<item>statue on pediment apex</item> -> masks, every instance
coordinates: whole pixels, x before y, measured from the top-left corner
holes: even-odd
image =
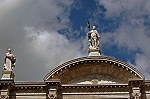
[[[92,30],[88,32],[88,40],[89,44],[88,42],[89,48],[90,49],[99,49],[99,40],[100,36],[97,31],[96,29],[96,25],[95,27],[94,25]]]

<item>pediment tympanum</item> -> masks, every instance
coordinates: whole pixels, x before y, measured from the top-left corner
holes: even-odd
[[[121,80],[110,75],[104,74],[89,74],[91,75],[86,75],[78,77],[66,83],[69,84],[114,84],[123,83],[125,82]]]
[[[115,59],[107,57],[100,56],[98,57],[85,57],[72,60],[61,65],[52,70],[49,74],[46,75],[44,79],[45,81],[60,80],[61,83],[64,84],[70,84],[68,83],[77,84],[83,84],[87,83],[88,84],[92,84],[92,80],[96,79],[95,80],[95,84],[97,79],[98,84],[105,83],[128,83],[128,80],[131,79],[144,79],[144,76],[136,69],[132,66],[130,66],[130,65]]]

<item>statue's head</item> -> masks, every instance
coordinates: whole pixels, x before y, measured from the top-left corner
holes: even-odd
[[[10,48],[8,48],[8,52],[11,53],[12,51],[12,49]]]
[[[93,26],[93,30],[96,30],[96,26]]]

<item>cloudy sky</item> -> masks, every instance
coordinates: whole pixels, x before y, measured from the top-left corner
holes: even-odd
[[[7,48],[11,47],[15,51],[13,52],[17,58],[16,68],[14,69],[16,77],[14,78],[18,81],[42,81],[44,76],[54,68],[60,64],[69,60],[80,57],[87,56],[87,37],[86,35],[88,31],[87,25],[87,21],[90,19],[91,25],[96,25],[97,29],[101,36],[101,42],[100,46],[102,50],[103,55],[113,57],[128,63],[134,66],[146,76],[146,79],[150,79],[150,39],[150,0],[0,0],[0,74],[2,71],[4,60],[5,53],[7,52]]]

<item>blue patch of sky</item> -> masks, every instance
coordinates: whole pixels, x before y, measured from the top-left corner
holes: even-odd
[[[136,53],[142,53],[140,49],[134,50],[128,50],[127,47],[120,47],[114,44],[115,45],[109,45],[108,43],[108,46],[102,45],[102,53],[107,56],[111,56],[118,59],[123,61],[126,62],[130,62],[135,65],[136,65],[135,62],[135,57]],[[120,13],[120,15],[115,17],[113,16],[114,17],[110,17],[108,18],[110,19],[106,18],[101,17],[100,19],[98,15],[99,21],[100,25],[99,23],[100,28],[97,29],[100,29],[101,33],[105,33],[110,32],[112,33],[116,31],[116,29],[118,29],[120,25],[126,21],[128,21],[127,15],[128,15],[127,13],[124,12]],[[147,20],[147,23],[145,22],[146,25],[150,24],[149,23]],[[148,15],[147,17],[146,15],[148,21],[149,18]],[[107,12],[107,9],[106,10]]]
[[[123,21],[127,21],[127,19],[126,15],[127,17],[126,13],[122,12],[122,14],[121,12],[119,16],[115,16],[107,18],[101,14],[102,15],[97,15],[98,19],[99,26],[98,30],[99,28],[102,33],[111,32],[115,32],[116,30],[117,29],[118,29],[121,24],[125,22]],[[105,16],[105,14],[107,10],[108,9],[102,11],[104,11],[103,15],[104,14]],[[102,8],[104,6],[100,5],[101,6],[103,6],[101,7],[98,7],[98,9],[102,9]],[[103,10],[104,9],[105,9],[104,7]]]
[[[95,25],[96,23],[97,30],[102,32],[103,33],[108,32],[112,32],[116,30],[119,26],[121,18],[119,17],[107,18],[106,19],[105,14],[107,10],[108,9],[105,9],[103,5],[99,5],[98,7],[97,5],[97,10],[94,12],[96,13],[93,19],[93,20],[97,20],[93,23]]]
[[[112,57],[120,60],[126,62],[130,62],[135,65],[136,65],[135,62],[135,57],[136,53],[141,53],[141,51],[140,50],[132,51],[134,50],[129,50],[125,47],[119,47],[116,45],[112,45],[114,46],[108,46],[102,47],[102,53],[107,56],[111,56]]]
[[[136,53],[141,53],[140,49],[134,50],[128,50],[127,47],[120,47],[114,44],[115,45],[112,45],[108,44],[108,46],[102,45],[102,53],[107,56],[111,56],[118,59],[123,61],[126,62],[130,62],[135,65],[136,65],[135,62],[135,57]],[[110,32],[112,33],[116,31],[116,29],[118,29],[121,24],[128,20],[127,15],[127,13],[123,12],[121,13],[120,14],[120,15],[115,17],[113,16],[114,17],[109,17],[109,19],[104,17],[102,16],[104,15],[100,15],[101,13],[98,15],[97,14],[98,20],[99,24],[98,22],[99,27],[98,30],[102,32],[99,34],[104,33]],[[99,9],[103,9],[101,8],[103,7],[99,8]],[[106,10],[107,12],[107,9]]]
[[[150,26],[150,16],[149,15],[145,15],[143,16],[144,20],[144,25],[146,26]]]
[[[98,28],[96,29],[101,32],[100,33],[100,34],[110,32],[112,33],[116,31],[116,29],[118,29],[121,24],[125,22],[123,21],[127,21],[126,13],[122,12],[119,16],[113,17],[115,16],[107,18],[106,19],[105,14],[107,10],[107,9],[104,8],[103,5],[101,5],[97,7],[97,12],[98,12],[96,16],[95,15],[96,20],[95,25],[96,23]],[[133,64],[135,65],[135,56],[137,52],[140,52],[140,50],[132,51],[134,50],[128,50],[126,47],[122,48],[124,47],[120,47],[116,45],[109,45],[108,43],[108,46],[102,45],[102,53],[107,56],[111,56],[118,59],[123,61],[125,62],[129,62],[129,61]],[[102,12],[100,11],[100,14],[99,11],[99,10],[103,10],[102,11]]]
[[[119,27],[120,23],[121,18],[122,19],[121,17],[105,18],[105,14],[106,10],[103,5],[97,5],[95,1],[96,0],[87,0],[85,1],[83,0],[75,4],[74,8],[71,10],[70,19],[72,30],[73,31],[79,31],[74,33],[68,33],[70,32],[69,29],[64,29],[57,31],[60,33],[64,35],[69,39],[74,39],[76,40],[86,36],[87,32],[86,34],[85,27],[87,27],[87,23],[89,19],[90,20],[91,26],[92,29],[92,25],[96,25],[98,32],[102,32],[103,33],[108,32],[112,32],[116,30]],[[84,28],[82,31],[81,28],[81,27]]]
[[[86,35],[85,31],[81,30],[81,25],[83,28],[87,27],[87,25],[88,19],[92,19],[93,15],[92,17],[93,11],[97,10],[96,9],[96,2],[93,0],[82,0],[76,3],[74,8],[71,10],[70,19],[71,24],[70,24],[72,28],[72,31],[79,31],[74,33],[69,33],[65,31],[70,31],[65,29],[58,31],[58,32],[67,36],[65,37],[68,37],[68,39],[79,39],[84,36],[86,36]]]

